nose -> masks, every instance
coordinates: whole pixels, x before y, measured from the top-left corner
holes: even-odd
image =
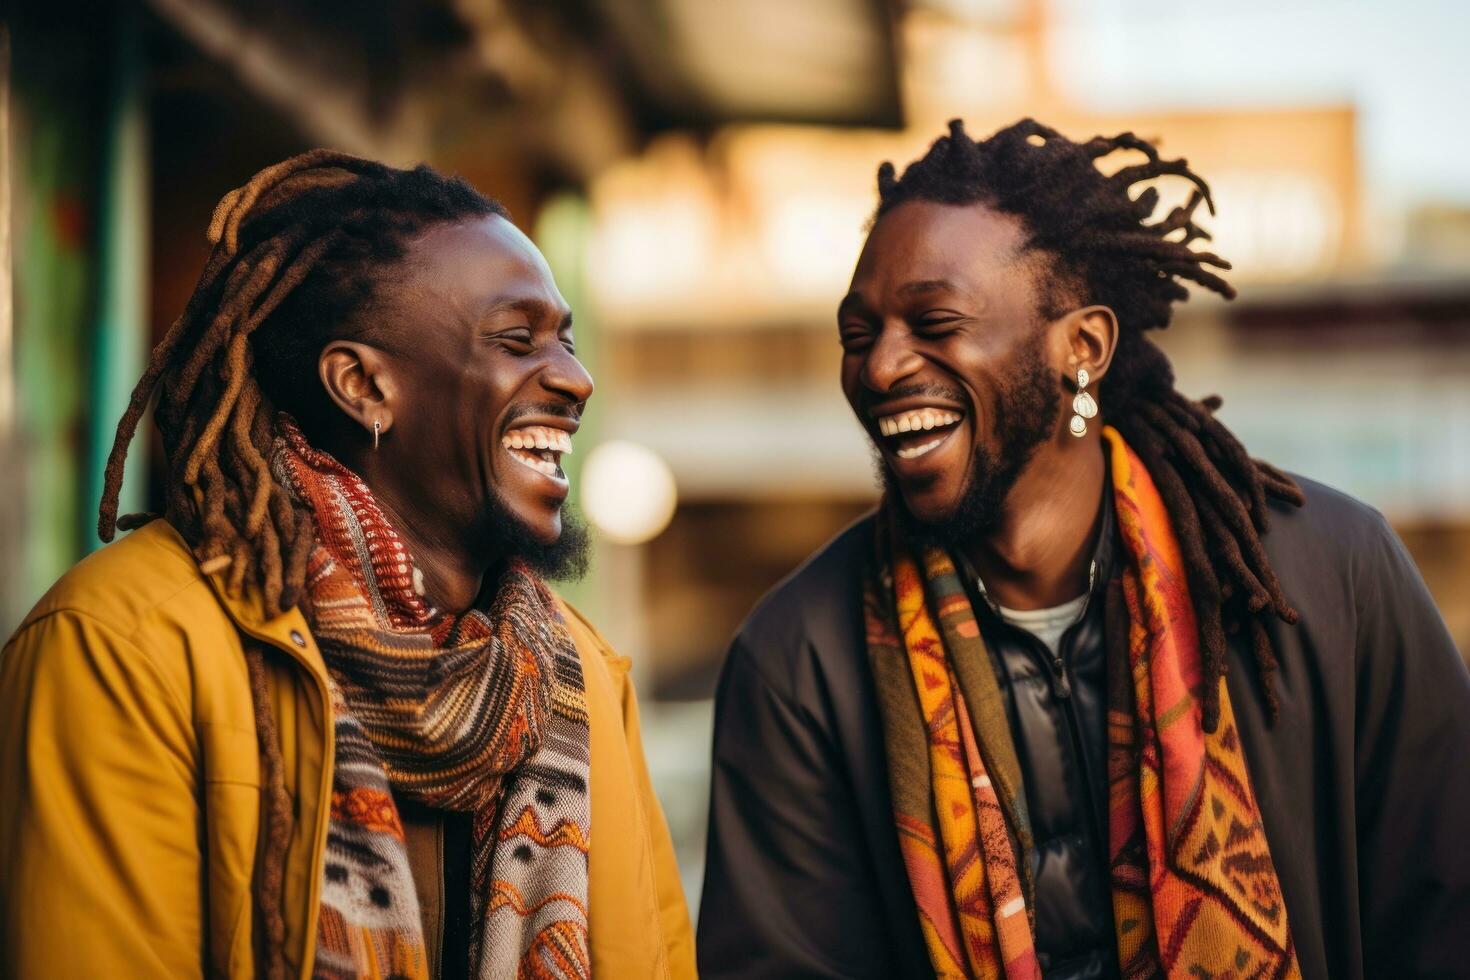
[[[558,345],[557,351],[543,370],[541,377],[541,385],[548,391],[561,396],[571,402],[580,404],[587,401],[593,393],[595,386],[590,374],[575,355]]]
[[[862,383],[875,392],[884,393],[892,389],[895,385],[919,371],[922,365],[922,359],[909,343],[909,332],[899,326],[885,325],[869,350],[861,374]]]

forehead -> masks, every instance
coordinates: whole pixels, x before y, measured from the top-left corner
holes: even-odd
[[[494,302],[499,299],[538,300],[561,310],[567,306],[539,249],[512,223],[499,215],[488,215],[459,222],[437,224],[409,243],[402,265],[401,280],[406,292],[416,300],[439,298],[457,303]]]
[[[1005,274],[1016,272],[1015,263],[1022,254],[1028,236],[1020,219],[980,203],[957,205],[912,200],[899,205],[879,218],[870,232],[855,269],[852,286],[855,291],[882,293],[914,281],[948,281],[960,286],[991,286]]]

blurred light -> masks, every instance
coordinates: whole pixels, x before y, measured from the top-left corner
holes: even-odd
[[[623,544],[640,544],[655,537],[667,527],[675,510],[677,494],[673,473],[662,458],[647,447],[627,441],[613,440],[599,444],[587,458],[582,470],[582,507],[595,527],[612,541]]]
[[[655,142],[644,156],[620,163],[595,179],[591,197],[596,218],[587,266],[591,288],[603,307],[641,320],[653,307],[697,301],[698,291],[719,247],[719,204],[710,186],[710,177],[698,147],[686,136],[669,136]]]
[[[795,298],[809,296],[824,304],[830,304],[832,296],[843,293],[864,239],[864,229],[860,218],[870,207],[869,194],[847,195],[815,188],[809,193],[799,193],[773,199],[762,229],[762,242],[769,275],[779,280],[782,290]]]
[[[944,121],[955,116],[969,117],[1024,102],[1028,94],[1028,56],[1024,36],[1014,31],[996,31],[983,26],[968,26],[929,12],[917,11],[904,21],[906,108],[912,122],[928,129],[935,120]]]

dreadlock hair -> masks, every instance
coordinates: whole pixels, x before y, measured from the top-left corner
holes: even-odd
[[[1099,386],[1108,418],[1143,460],[1167,507],[1180,542],[1200,632],[1204,673],[1203,725],[1211,733],[1218,727],[1220,682],[1226,671],[1227,633],[1248,635],[1272,719],[1280,712],[1274,681],[1278,661],[1264,624],[1270,616],[1294,624],[1297,619],[1264,552],[1260,537],[1268,528],[1267,496],[1299,506],[1305,501],[1294,481],[1267,463],[1251,458],[1236,437],[1215,418],[1219,397],[1194,401],[1175,391],[1172,365],[1144,332],[1169,326],[1173,303],[1187,299],[1186,281],[1231,299],[1236,290],[1217,273],[1231,265],[1213,253],[1192,248],[1193,242],[1211,237],[1193,221],[1200,203],[1215,211],[1207,183],[1181,160],[1164,160],[1153,145],[1130,132],[1077,144],[1032,119],[1024,119],[977,143],[967,135],[960,119],[898,178],[891,162],[878,168],[879,205],[874,220],[906,201],[983,205],[1020,218],[1029,234],[1026,249],[1047,260],[1041,278],[1041,316],[1054,320],[1080,301],[1108,306],[1118,319],[1119,337],[1110,370]],[[1160,195],[1151,185],[1135,195],[1135,186],[1165,176],[1178,176],[1195,185],[1189,200],[1159,220],[1151,220]],[[1136,151],[1145,159],[1106,174],[1096,164],[1116,151]]]
[[[266,616],[275,617],[302,599],[307,560],[314,540],[311,520],[282,485],[271,467],[279,411],[297,416],[308,436],[328,423],[333,410],[317,376],[317,355],[334,338],[371,336],[370,329],[355,321],[373,297],[375,281],[405,254],[412,238],[432,225],[507,212],[461,179],[447,177],[424,165],[404,170],[319,148],[267,168],[219,201],[207,232],[212,251],[186,308],[154,350],[119,425],[107,465],[97,530],[102,540],[143,523],[154,515],[116,515],[128,446],[154,393],[160,395],[156,415],[168,468],[166,515],[191,548],[206,575],[228,568],[227,589],[235,595],[248,585],[259,590]],[[246,659],[260,748],[265,796],[255,883],[258,945],[266,977],[285,977],[284,921],[279,907],[284,858],[293,817],[285,785],[277,725],[268,698],[263,647],[247,642]]]

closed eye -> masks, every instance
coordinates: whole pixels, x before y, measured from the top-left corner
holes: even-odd
[[[873,331],[865,325],[857,324],[843,325],[840,331],[840,343],[844,348],[849,350],[862,349],[873,344]]]
[[[514,328],[497,332],[490,338],[500,344],[512,353],[520,355],[529,353],[533,348],[533,342],[532,333],[529,327],[523,328]]]
[[[952,324],[964,319],[963,315],[953,311],[936,311],[927,311],[915,320],[915,324],[920,328],[926,328],[941,327]]]

